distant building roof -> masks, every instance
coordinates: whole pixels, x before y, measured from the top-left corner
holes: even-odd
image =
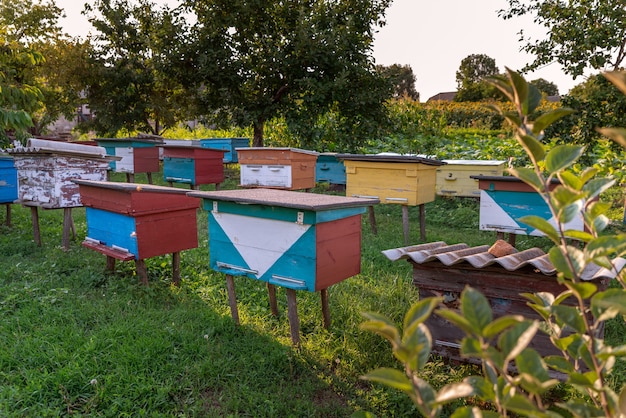
[[[438,101],[436,100],[445,101],[452,101],[456,95],[456,91],[452,92],[442,92],[435,95],[429,98],[428,101]]]

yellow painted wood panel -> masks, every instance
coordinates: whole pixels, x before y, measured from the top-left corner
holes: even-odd
[[[382,204],[398,204],[414,206],[433,201],[435,197],[436,166],[432,166],[413,162],[409,163],[387,162],[355,161],[345,160],[346,172],[346,196],[377,196]]]
[[[466,165],[468,164],[458,165],[449,163],[436,169],[436,194],[444,196],[480,197],[480,190],[478,186],[478,180],[470,178],[470,176],[482,175],[495,176],[503,175],[504,166],[504,162],[498,165]]]

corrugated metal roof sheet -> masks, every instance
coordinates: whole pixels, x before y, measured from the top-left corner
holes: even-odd
[[[494,265],[498,265],[509,271],[514,271],[527,266],[531,266],[545,275],[556,275],[556,269],[545,252],[538,248],[532,248],[527,250],[519,251],[503,240],[498,240],[493,246],[486,245],[471,247],[464,243],[449,245],[442,241],[386,250],[381,252],[392,261],[403,259],[419,264],[431,262],[439,262],[445,266],[450,266],[462,263],[468,263],[475,268],[482,268]],[[609,270],[594,264],[589,265],[583,272],[581,278],[586,281],[604,278],[613,279],[626,263],[626,259],[617,258],[613,261],[616,270]]]
[[[64,142],[36,139],[32,138],[28,139],[25,147],[18,147],[6,150],[7,153],[15,155],[32,154],[56,154],[73,155],[92,158],[104,158],[109,159],[112,157],[107,155],[105,147]]]

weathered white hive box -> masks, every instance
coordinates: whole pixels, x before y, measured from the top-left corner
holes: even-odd
[[[112,158],[106,155],[106,150],[102,147],[36,139],[29,139],[25,147],[12,149],[8,151],[13,157],[18,176],[18,203],[31,206],[38,206],[48,209],[78,207],[82,206],[78,185],[71,180],[78,179],[106,181],[107,171]]]
[[[441,196],[480,197],[480,190],[477,179],[470,177],[479,175],[494,176],[502,176],[506,161],[494,160],[441,160],[447,164],[437,168],[436,173],[436,194]]]

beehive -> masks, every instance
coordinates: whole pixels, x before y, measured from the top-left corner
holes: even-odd
[[[201,147],[224,150],[225,152],[223,156],[223,163],[238,163],[238,154],[236,150],[238,148],[250,147],[250,138],[238,138],[234,137],[232,138],[206,138],[197,140]]]
[[[327,182],[331,184],[335,184],[346,185],[346,169],[343,161],[337,158],[337,153],[322,153],[317,157],[316,170],[316,182]]]
[[[484,175],[489,176],[502,176],[506,161],[488,160],[441,160],[446,164],[436,169],[436,194],[443,196],[474,197],[480,198],[480,189],[478,185],[478,180],[472,176]]]
[[[121,259],[131,253],[134,259],[144,259],[197,247],[196,211],[199,206],[199,200],[188,196],[185,190],[175,188],[133,183],[100,182],[80,180],[75,180],[80,188],[80,199],[86,208],[87,228],[87,237],[83,245],[100,251],[108,255],[119,253]]]
[[[140,173],[151,173],[160,171],[159,160],[159,151],[156,145],[161,143],[161,140],[136,138],[98,138],[96,140],[99,146],[104,147],[108,155],[120,157],[119,160],[111,162],[110,167],[114,172],[133,174]]]
[[[481,192],[480,201],[479,226],[481,230],[492,231],[522,235],[543,236],[542,232],[520,221],[523,216],[533,215],[541,217],[556,226],[556,224],[549,207],[542,196],[521,180],[512,176],[471,176],[478,181]],[[582,212],[566,225],[565,229],[585,230]],[[559,183],[555,180],[551,186],[556,187]]]
[[[409,206],[415,206],[433,201],[435,197],[436,169],[445,163],[437,160],[417,156],[338,154],[337,158],[343,160],[346,168],[347,183],[346,188],[346,196],[367,197],[379,198],[381,204],[399,204]]]
[[[18,191],[17,170],[15,167],[13,158],[9,156],[4,156],[0,155],[0,203],[12,203],[18,199]]]
[[[204,184],[218,184],[224,181],[224,176],[223,157],[226,151],[217,149],[205,148],[196,146],[166,145],[161,147],[163,148],[163,172],[165,181],[170,182],[189,184],[193,187]]]
[[[539,314],[528,305],[528,300],[521,294],[545,292],[557,296],[567,289],[557,278],[557,272],[548,255],[538,248],[520,251],[500,240],[493,245],[484,245],[471,247],[463,243],[449,245],[442,241],[386,250],[382,253],[392,261],[405,260],[411,263],[413,268],[413,283],[419,290],[419,299],[436,296],[443,296],[446,307],[459,311],[460,296],[464,289],[469,286],[479,291],[487,298],[495,319],[504,315],[522,315],[527,318],[541,320]],[[464,333],[458,328],[439,315],[431,315],[425,322],[433,337],[433,353],[460,361],[477,361],[461,356],[459,350]],[[611,270],[592,264],[583,271],[581,279],[597,286],[599,291],[606,290],[610,282],[626,263],[625,258],[614,259],[616,270]],[[539,331],[532,339],[530,346],[534,348],[543,356],[561,353],[550,341],[550,335]],[[578,304],[573,296],[561,301],[562,305],[570,306]],[[604,330],[603,324],[598,329],[598,337],[602,337]]]
[[[69,208],[82,206],[77,185],[72,180],[76,179],[99,180],[106,180],[107,171],[112,158],[107,158],[106,151],[101,147],[44,140],[29,139],[26,147],[13,149],[9,151],[13,156],[18,175],[18,195],[19,203],[32,206],[38,206],[49,209],[62,208]]]
[[[264,187],[291,190],[309,189],[315,187],[315,170],[318,153],[317,152],[291,148],[273,148],[251,147],[249,148],[237,148],[238,158],[240,165],[240,186],[245,187]]]

